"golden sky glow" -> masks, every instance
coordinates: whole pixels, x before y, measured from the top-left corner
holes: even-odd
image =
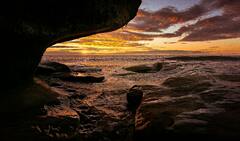
[[[208,41],[186,42],[181,42],[179,37],[173,38],[165,38],[157,37],[150,41],[146,40],[135,40],[131,39],[131,41],[124,39],[120,36],[116,38],[116,34],[118,34],[119,30],[113,32],[100,34],[82,38],[78,39],[68,42],[60,43],[55,45],[47,50],[51,52],[54,51],[58,51],[71,52],[83,54],[122,54],[127,53],[131,54],[144,53],[148,54],[149,53],[161,53],[161,51],[177,51],[177,50],[196,53],[200,52],[214,54],[240,54],[240,38],[230,39],[217,40],[213,41]],[[136,38],[138,37],[133,37]]]
[[[71,52],[83,54],[148,54],[175,53],[196,53],[219,54],[231,54],[240,55],[240,6],[236,6],[240,1],[235,2],[219,0],[214,0],[210,2],[205,0],[191,1],[184,0],[182,1],[177,1],[179,4],[171,3],[169,5],[175,7],[170,7],[167,5],[169,1],[161,0],[154,0],[152,4],[143,0],[143,4],[140,9],[135,19],[133,20],[125,27],[116,31],[94,35],[62,43],[57,44],[47,50],[50,52]],[[157,10],[156,3],[161,3],[164,7],[160,7]],[[217,6],[219,2],[226,2],[221,7]],[[150,11],[143,10],[148,8]]]

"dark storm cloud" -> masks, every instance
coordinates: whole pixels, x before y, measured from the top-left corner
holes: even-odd
[[[202,0],[200,3],[192,7],[182,11],[178,11],[175,7],[167,7],[153,12],[142,10],[139,11],[138,15],[135,19],[134,22],[129,25],[131,29],[142,32],[136,33],[131,33],[137,36],[150,40],[156,37],[163,37],[167,38],[178,37],[184,34],[188,35],[181,40],[184,41],[197,41],[216,40],[221,39],[236,38],[240,37],[240,0]],[[183,23],[187,22],[193,20],[200,20],[192,25],[187,25],[181,28],[177,32],[173,33],[160,34],[162,30],[176,24]],[[206,18],[201,18],[211,12],[213,12],[217,10],[221,10],[222,14],[217,16]],[[147,34],[145,33],[158,32],[158,35],[154,34]]]

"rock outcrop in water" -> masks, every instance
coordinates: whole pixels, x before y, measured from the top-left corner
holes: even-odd
[[[125,68],[125,70],[134,72],[139,73],[155,73],[161,70],[163,66],[163,63],[158,63],[160,62],[156,63],[155,63],[151,65],[141,65],[133,66]]]
[[[104,76],[100,76],[94,75],[96,76],[90,75],[79,75],[81,76],[72,74],[66,74],[68,75],[64,75],[59,78],[65,81],[73,82],[88,83],[99,83],[104,81],[105,77]]]
[[[95,67],[83,66],[79,66],[73,65],[75,66],[70,66],[71,70],[75,72],[86,73],[95,73],[100,72],[103,70],[101,68]]]
[[[71,71],[71,69],[67,66],[63,64],[57,62],[53,62],[47,61],[49,62],[46,62],[39,64],[36,70],[35,74],[44,75],[49,75],[55,73],[70,73]]]
[[[104,81],[105,77],[99,74],[87,74],[85,73],[90,72],[99,71],[99,69],[85,66],[86,67],[78,66],[74,66],[68,67],[67,65],[56,62],[46,61],[48,62],[43,62],[39,64],[35,73],[36,76],[41,77],[53,77],[58,78],[62,80],[70,82],[89,83],[99,83]],[[80,73],[81,72],[83,73]]]
[[[1,34],[4,35],[0,38],[3,49],[8,55],[4,56],[4,60],[1,64],[6,68],[1,71],[4,75],[2,79],[4,91],[18,87],[22,88],[26,84],[32,80],[34,72],[46,48],[56,43],[61,42],[102,32],[112,31],[126,25],[136,14],[141,1],[142,0],[87,0],[81,1],[77,0],[63,1],[51,1],[44,0],[40,1],[29,1],[25,2],[21,1],[15,1],[5,2],[1,4],[2,7],[6,7],[8,9],[1,8],[0,25]],[[18,93],[15,91],[11,93]]]

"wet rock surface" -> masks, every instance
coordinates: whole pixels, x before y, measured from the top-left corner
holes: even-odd
[[[28,132],[30,132],[29,138],[39,138],[39,140],[94,140],[98,141],[107,140],[132,140],[135,126],[135,116],[127,107],[127,100],[126,96],[127,90],[106,91],[108,90],[101,91],[95,88],[88,87],[99,81],[97,80],[101,78],[100,83],[105,78],[98,77],[94,77],[95,73],[82,73],[81,76],[75,76],[80,72],[63,73],[60,71],[49,75],[43,74],[37,76],[47,83],[53,88],[60,92],[64,93],[65,95],[59,98],[59,104],[54,104],[46,105],[42,108],[44,112],[30,120],[31,128],[27,124],[25,128],[30,128]],[[63,79],[63,77],[70,78],[69,75],[73,75],[71,79]],[[82,75],[91,75],[87,77]],[[85,85],[79,85],[79,81],[80,83]],[[91,68],[90,66],[85,68]]]
[[[20,116],[14,115],[15,120],[10,122],[6,122],[0,129],[1,133],[6,133],[1,135],[2,139],[11,140],[20,140],[18,139],[30,140],[91,140],[101,141],[106,140],[114,140],[118,141],[127,140],[132,140],[135,126],[135,115],[127,109],[127,102],[126,95],[127,91],[123,90],[113,91],[100,91],[93,88],[86,88],[84,85],[77,88],[67,82],[60,81],[64,87],[57,88],[67,95],[58,98],[60,103],[50,103],[40,107],[34,107],[42,111],[42,112],[33,113],[33,110],[28,110],[31,114],[30,116],[27,111],[19,111]],[[46,80],[48,82],[52,81],[57,78],[50,78],[53,80]],[[10,121],[10,119],[6,120]]]
[[[163,85],[171,88],[175,91],[179,93],[181,92],[188,93],[193,91],[196,92],[200,92],[205,90],[212,86],[211,82],[209,82],[209,79],[205,76],[200,76],[188,75],[190,76],[180,77],[173,77],[169,78],[164,81]]]
[[[74,82],[87,83],[98,83],[103,82],[105,78],[104,76],[100,76],[86,75],[82,75],[78,76],[80,75],[66,74],[68,75],[64,75],[59,78],[66,81]]]
[[[232,74],[226,74],[228,67],[221,65],[221,62],[192,63],[178,62],[166,62],[161,70],[157,74],[142,74],[143,79],[147,79],[144,77],[152,77],[160,79],[159,84],[144,85],[142,84],[132,86],[130,89],[114,90],[103,91],[96,95],[96,92],[87,94],[82,100],[86,100],[88,104],[91,103],[97,109],[109,116],[116,117],[123,117],[131,119],[130,121],[123,121],[130,125],[134,125],[131,130],[130,138],[136,140],[148,140],[162,137],[183,138],[197,137],[202,138],[234,138],[239,136],[238,127],[239,106],[240,85],[238,81],[236,72]],[[113,77],[125,78],[132,81],[138,74],[133,74],[129,75],[113,75]],[[126,130],[123,132],[130,131],[120,126],[124,126],[121,121],[117,122],[119,128],[115,130]],[[84,117],[84,121],[89,121],[88,115],[79,114]],[[133,108],[128,108],[131,102]],[[79,106],[84,109],[89,106]],[[240,64],[234,63],[236,68]],[[232,72],[232,68],[229,68],[229,72]],[[212,66],[219,66],[216,68],[210,67]],[[99,113],[94,113],[96,117]],[[105,82],[99,85],[105,85]],[[99,119],[105,119],[105,117],[103,118],[99,117]],[[77,92],[73,92],[75,96]],[[138,109],[135,111],[131,109]],[[109,77],[105,80],[108,81]]]
[[[9,138],[9,133],[17,132],[12,137],[16,139],[22,138],[26,139],[53,140],[94,140],[98,141],[113,140],[121,141],[130,140],[143,141],[165,138],[204,139],[208,138],[219,139],[230,139],[239,137],[239,131],[240,113],[239,109],[240,95],[240,84],[237,78],[239,71],[240,63],[236,62],[230,62],[226,63],[218,62],[174,62],[170,61],[165,63],[161,71],[154,73],[135,73],[128,75],[113,75],[116,74],[125,74],[126,70],[119,70],[120,72],[111,71],[112,74],[107,74],[105,70],[110,66],[101,69],[105,76],[105,81],[98,83],[79,83],[63,80],[58,77],[52,77],[52,75],[39,75],[39,78],[43,80],[48,84],[50,88],[64,94],[58,98],[59,103],[50,103],[38,108],[34,113],[26,111],[19,112],[19,116],[15,116],[11,123],[3,121],[1,132]],[[135,111],[129,109],[129,103],[132,103]]]
[[[238,75],[234,73],[232,74],[222,74],[222,71],[226,72],[228,68],[224,68],[226,64],[215,68],[215,71],[211,71],[206,67],[208,62],[206,64],[194,65],[199,66],[187,71],[188,65],[192,65],[192,63],[184,64],[184,68],[182,72],[177,72],[181,75],[176,74],[172,77],[165,78],[161,85],[151,86],[141,85],[144,94],[142,103],[140,106],[136,116],[136,132],[135,136],[136,140],[145,140],[163,137],[186,138],[184,139],[199,137],[199,139],[211,138],[214,139],[232,139],[237,138],[240,134],[238,127],[236,126],[239,121],[239,106],[238,101],[240,93]],[[221,75],[214,75],[218,70]],[[220,63],[213,63],[209,65],[222,64]],[[236,66],[240,65],[240,64],[235,62]],[[229,68],[229,73],[233,73],[232,72]],[[181,69],[176,67],[175,67],[175,69]]]
[[[161,70],[163,66],[163,64],[161,63],[154,63],[156,64],[148,65],[141,65],[133,66],[125,68],[128,72],[129,71],[140,73],[155,73]]]
[[[40,64],[35,74],[39,76],[48,77],[50,76],[61,79],[62,80],[71,82],[88,83],[99,83],[104,81],[105,77],[99,74],[94,74],[93,72],[95,72],[95,68],[85,66],[83,69],[81,66],[68,67],[67,65],[55,62],[48,61]],[[60,86],[62,85],[57,82],[51,82],[50,85],[53,86]],[[77,68],[81,68],[82,71],[82,69],[85,70],[81,72],[83,73],[78,73],[80,72],[79,69],[75,69]],[[90,72],[92,72],[93,73],[87,74]],[[68,92],[71,92],[69,89]],[[74,90],[73,91],[74,93]]]
[[[95,73],[100,72],[103,70],[101,68],[95,67],[84,66],[80,66],[74,65],[75,66],[70,66],[71,70],[75,72],[86,73]]]

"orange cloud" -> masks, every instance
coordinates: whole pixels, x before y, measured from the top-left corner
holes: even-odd
[[[140,52],[145,51],[149,52],[157,50],[148,50],[150,45],[154,45],[155,49],[158,47],[161,48],[170,48],[175,50],[187,45],[187,49],[200,48],[202,49],[200,45],[203,41],[236,38],[240,37],[240,0],[202,0],[200,3],[187,9],[180,11],[173,7],[168,7],[160,9],[156,11],[148,11],[140,9],[135,19],[123,28],[113,32],[95,35],[55,45],[54,48],[68,49],[74,52],[79,51],[83,53],[105,53],[128,52],[133,52],[135,51]],[[168,32],[165,30],[169,28],[179,26],[176,30]],[[214,12],[221,9],[221,13],[209,16],[209,14]],[[202,41],[198,42],[199,46],[191,41]],[[188,45],[184,42],[177,42],[180,41],[188,41]],[[157,43],[156,40],[162,40]],[[230,49],[232,50],[236,45]],[[222,44],[221,47],[225,45]]]

